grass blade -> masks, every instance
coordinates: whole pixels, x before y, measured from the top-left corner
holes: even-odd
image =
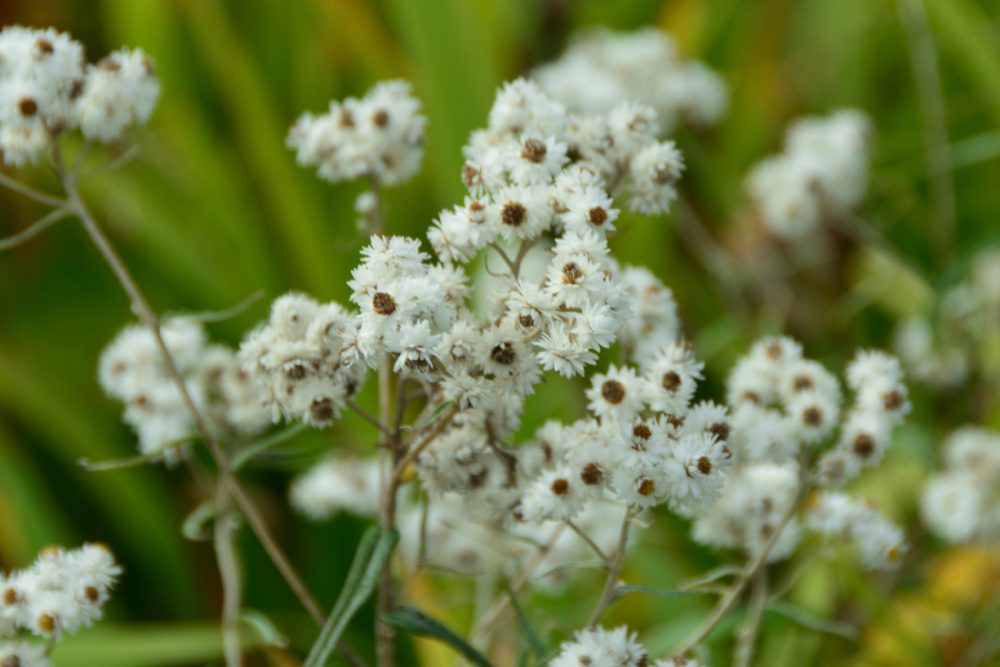
[[[398,540],[398,534],[394,531],[385,531],[373,525],[363,534],[342,591],[307,658],[303,667],[324,667],[335,649],[337,642],[350,620],[371,595],[377,584],[380,574],[387,563]]]
[[[480,667],[493,667],[486,657],[460,637],[437,620],[425,614],[418,609],[407,606],[402,606],[382,616],[385,622],[412,635],[434,638],[452,647],[472,663]]]

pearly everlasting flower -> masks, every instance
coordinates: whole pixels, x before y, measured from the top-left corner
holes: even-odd
[[[289,132],[287,144],[295,150],[299,165],[317,167],[320,177],[332,182],[367,177],[389,185],[408,181],[419,168],[423,153],[425,117],[421,115],[419,101],[412,96],[410,86],[405,80],[381,81],[361,99],[350,97],[342,101],[332,101],[326,114],[316,115],[306,113],[299,118]]]
[[[338,458],[323,461],[302,475],[294,482],[290,493],[292,506],[311,519],[318,520],[327,518],[341,511],[345,511],[364,517],[374,517],[378,504],[378,469],[375,460],[358,460]]]
[[[77,103],[81,131],[85,138],[105,142],[119,139],[126,127],[132,124],[144,124],[151,114],[160,92],[160,85],[155,73],[155,68],[149,57],[139,49],[123,49],[108,55],[96,65],[88,66],[85,82]]]
[[[1000,434],[981,428],[968,426],[959,429],[949,435],[944,444],[944,469],[930,479],[923,492],[921,507],[924,521],[934,532],[950,542],[995,542],[1000,539],[1000,440]]]
[[[188,407],[167,367],[155,338],[145,326],[131,325],[121,331],[102,353],[99,364],[99,380],[106,394],[125,403],[124,420],[135,430],[143,453],[172,465],[185,456],[188,443],[197,438],[198,434]],[[161,334],[192,400],[198,408],[212,418],[211,425],[221,431],[235,431],[244,435],[253,435],[262,431],[270,421],[261,390],[242,370],[235,354],[230,349],[208,343],[202,326],[192,318],[176,317],[162,322]]]
[[[802,240],[809,236],[824,220],[849,215],[862,199],[867,182],[869,120],[857,110],[841,110],[825,118],[805,118],[794,123],[785,135],[785,152],[760,162],[747,177],[747,189],[758,208],[763,223],[773,234],[789,240]]]
[[[32,650],[23,644],[4,649],[3,639],[23,630],[41,637],[58,638],[89,626],[101,618],[104,605],[122,570],[107,547],[97,544],[86,544],[79,548],[68,551],[57,547],[47,548],[29,568],[0,576],[0,656],[6,649],[22,658],[37,659]]]
[[[559,59],[536,70],[533,77],[546,92],[574,110],[595,113],[608,111],[622,100],[633,100],[652,107],[668,131],[680,123],[711,125],[721,117],[728,103],[726,86],[719,76],[700,62],[680,59],[675,44],[668,36],[653,27],[628,33],[618,33],[603,29],[591,30],[576,35],[568,48]]]
[[[577,667],[583,665],[599,667],[703,667],[699,661],[678,656],[659,660],[653,660],[644,646],[639,643],[634,632],[630,632],[625,625],[610,630],[598,627],[577,631],[571,639],[560,646],[558,654],[547,663],[555,667]]]
[[[138,49],[125,49],[112,53],[96,65],[85,65],[82,46],[68,35],[52,29],[40,30],[9,25],[0,32],[0,150],[7,165],[20,166],[36,162],[55,135],[79,127],[86,139],[106,142],[119,139],[127,125],[146,123],[153,109],[160,89],[150,58]]]
[[[788,519],[799,492],[798,470],[791,464],[758,463],[739,468],[731,474],[718,502],[698,514],[694,525],[693,536],[696,541],[716,547],[742,549],[751,556],[759,552],[770,541],[777,530],[781,531],[768,554],[768,562],[786,558],[796,547],[800,538],[799,524],[795,518]]]
[[[902,531],[884,518],[875,508],[862,501],[857,501],[840,492],[825,492],[820,494],[811,502],[806,519],[807,526],[818,533],[832,539],[847,539],[855,545],[865,567],[869,569],[884,569],[897,565],[906,549]]]
[[[291,293],[274,302],[268,322],[250,333],[242,343],[239,354],[245,372],[262,388],[264,404],[270,408],[273,418],[299,419],[316,426],[326,426],[338,415],[346,400],[357,391],[364,377],[365,367],[357,350],[359,333],[357,321],[336,303],[322,304],[302,295]]]

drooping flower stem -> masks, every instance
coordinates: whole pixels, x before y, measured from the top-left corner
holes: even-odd
[[[322,625],[325,619],[322,611],[274,537],[262,516],[233,473],[224,450],[216,438],[205,417],[194,402],[174,359],[163,338],[160,322],[131,273],[93,216],[80,195],[74,175],[66,168],[57,138],[52,141],[53,164],[66,194],[65,206],[80,220],[87,234],[127,295],[134,313],[152,334],[165,366],[198,430],[202,435],[219,472],[220,482],[227,490],[235,504],[246,519],[266,552],[303,606],[317,625]],[[343,644],[340,649],[353,665],[363,664],[350,648]]]

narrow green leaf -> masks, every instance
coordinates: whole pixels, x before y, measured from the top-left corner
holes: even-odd
[[[385,531],[376,526],[371,526],[365,533],[360,542],[343,588],[331,612],[305,662],[303,667],[324,667],[335,649],[337,642],[350,620],[371,595],[375,588],[382,570],[386,566],[398,540],[398,534],[394,531]]]
[[[807,628],[828,634],[832,634],[853,641],[857,639],[857,630],[852,626],[843,622],[821,617],[784,602],[775,602],[768,607],[768,611],[774,612],[787,618]]]
[[[245,446],[232,457],[230,465],[233,470],[237,471],[258,455],[285,441],[307,429],[307,424],[300,422],[258,440]]]
[[[280,648],[288,647],[288,638],[278,629],[267,615],[257,610],[251,609],[243,609],[240,614],[240,621],[248,627],[260,641],[262,645]]]
[[[525,638],[534,655],[538,658],[543,658],[545,654],[544,644],[531,625],[529,620],[514,591],[507,581],[504,586],[507,594],[509,597]]]
[[[481,667],[494,667],[487,658],[452,631],[435,619],[426,615],[418,609],[407,606],[402,606],[382,616],[383,621],[412,635],[434,638],[452,647],[472,663]]]
[[[639,585],[626,585],[618,587],[614,595],[615,601],[631,593],[640,593],[660,597],[687,597],[705,594],[705,591],[693,590],[672,590],[660,589]]]
[[[188,540],[195,541],[206,541],[211,539],[211,534],[206,525],[216,517],[216,508],[214,502],[210,501],[204,501],[197,506],[193,511],[186,516],[182,524],[182,533]]]

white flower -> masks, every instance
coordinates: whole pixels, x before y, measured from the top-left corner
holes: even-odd
[[[638,415],[642,408],[642,383],[633,369],[627,367],[619,368],[612,365],[606,373],[595,374],[592,379],[591,386],[586,393],[589,402],[588,407],[595,415],[604,419],[630,421]]]
[[[139,49],[123,49],[110,54],[95,66],[89,66],[82,93],[77,100],[80,126],[83,135],[88,139],[108,142],[120,138],[125,128],[132,124],[144,124],[151,114],[160,92],[159,82],[155,75],[155,68],[149,57]]]
[[[643,383],[644,399],[652,410],[677,415],[682,414],[688,407],[697,387],[698,380],[702,379],[703,364],[695,359],[690,345],[683,341],[678,341],[664,348],[649,361],[645,370]]]
[[[332,182],[367,176],[385,184],[396,184],[409,180],[419,169],[423,154],[425,118],[420,114],[420,106],[406,81],[393,80],[378,83],[362,99],[348,98],[341,102],[331,102],[328,112],[322,115],[304,114],[298,119],[289,132],[287,144],[295,150],[300,165],[316,166],[321,177]]]

